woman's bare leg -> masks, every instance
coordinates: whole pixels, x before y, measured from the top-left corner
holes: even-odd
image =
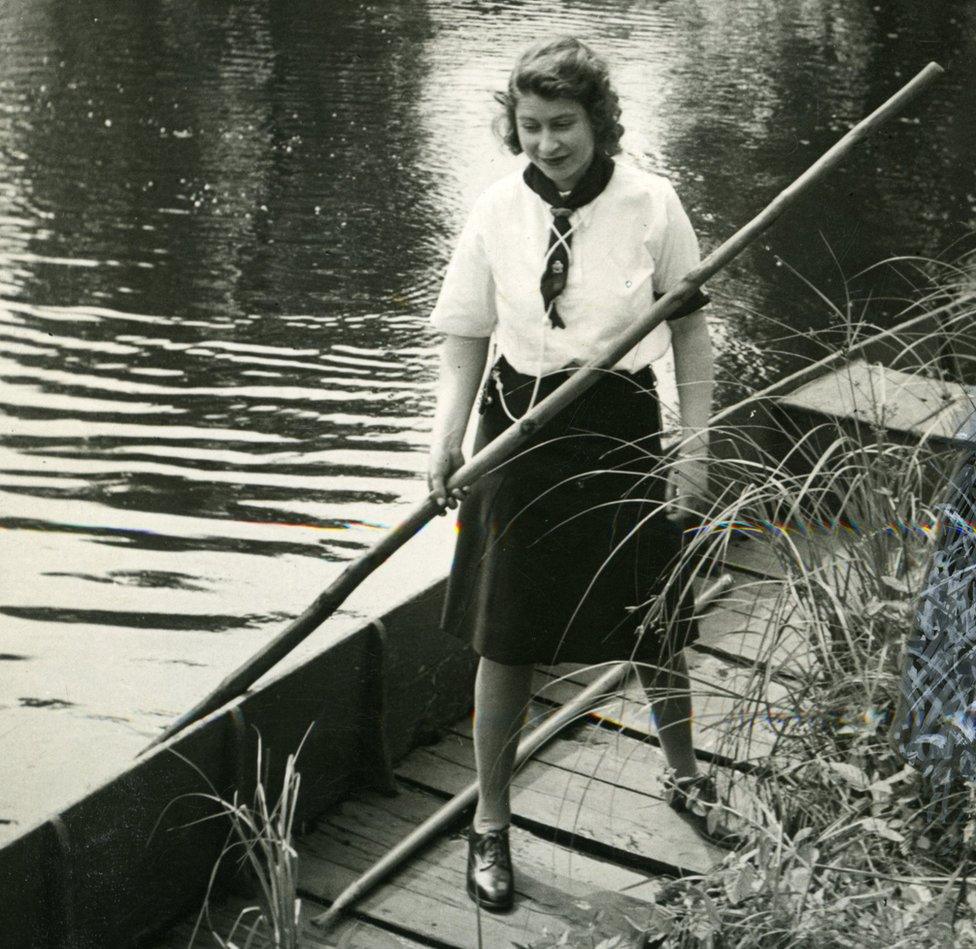
[[[670,660],[665,670],[657,670],[644,665],[638,665],[639,674],[652,708],[658,736],[669,764],[674,768],[678,778],[691,777],[697,775],[697,764],[694,752],[691,721],[692,717],[692,708],[687,667],[683,651],[678,651]]]
[[[478,833],[507,826],[511,819],[509,787],[516,753],[529,702],[534,664],[506,665],[481,657],[477,671],[475,686],[474,748],[479,784],[479,797],[473,821],[474,830]]]

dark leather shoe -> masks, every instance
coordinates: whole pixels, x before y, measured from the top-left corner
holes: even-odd
[[[509,845],[509,827],[478,834],[471,825],[468,831],[468,854],[466,880],[468,894],[475,903],[491,911],[505,911],[512,908],[514,900],[514,878]]]

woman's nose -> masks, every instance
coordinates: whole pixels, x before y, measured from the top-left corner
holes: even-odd
[[[549,154],[557,150],[558,146],[558,142],[556,137],[551,131],[543,130],[539,144],[539,150],[544,154]]]

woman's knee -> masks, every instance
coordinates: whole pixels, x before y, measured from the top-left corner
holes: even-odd
[[[535,663],[517,664],[510,664],[498,662],[482,656],[479,662],[479,671],[483,671],[495,679],[501,679],[512,682],[518,682],[531,678]]]

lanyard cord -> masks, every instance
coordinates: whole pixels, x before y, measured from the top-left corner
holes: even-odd
[[[539,363],[532,394],[529,405],[521,417],[516,418],[509,410],[505,401],[502,385],[497,372],[495,372],[496,389],[498,393],[501,406],[506,415],[513,423],[517,422],[535,406],[543,373],[547,328],[550,323],[549,316],[555,304],[555,297],[549,303],[542,320],[541,329]],[[550,230],[554,232],[557,238],[548,249],[544,259],[544,266],[548,266],[549,258],[561,243],[565,247],[570,265],[573,258],[571,246],[566,240],[581,223],[579,219],[566,232],[562,233],[555,227],[555,218],[550,223]]]

